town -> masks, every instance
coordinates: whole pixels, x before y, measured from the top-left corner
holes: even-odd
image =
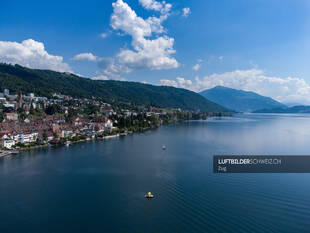
[[[0,93],[0,148],[8,150],[17,150],[54,145],[68,144],[93,139],[101,139],[114,136],[125,135],[129,133],[155,128],[161,125],[183,120],[200,119],[204,119],[211,115],[217,115],[221,113],[204,113],[188,111],[184,111],[180,109],[167,109],[151,106],[139,106],[129,103],[115,102],[111,104],[105,102],[98,98],[86,99],[79,99],[57,93],[54,93],[51,98],[36,96],[33,92],[25,95],[21,92],[18,94],[10,94],[10,90],[4,89],[3,93]]]

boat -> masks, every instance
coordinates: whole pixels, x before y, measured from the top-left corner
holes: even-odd
[[[163,150],[166,150],[166,146],[164,144],[162,147]]]
[[[154,195],[150,192],[149,192],[143,196],[146,198],[154,198]]]

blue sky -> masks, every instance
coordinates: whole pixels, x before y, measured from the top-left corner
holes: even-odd
[[[219,85],[258,92],[284,102],[310,103],[310,13],[310,2],[306,0],[234,0],[223,0],[219,1],[209,0],[169,0],[165,2],[150,0],[61,1],[57,0],[48,2],[31,1],[6,1],[1,3],[0,26],[0,61],[19,64],[34,68],[42,68],[73,72],[85,77],[101,79],[118,79],[174,86],[199,91]]]

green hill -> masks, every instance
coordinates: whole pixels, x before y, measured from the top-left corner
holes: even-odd
[[[75,97],[81,98],[99,97],[108,102],[118,101],[119,102],[127,102],[144,105],[151,105],[160,107],[179,108],[186,110],[199,110],[205,112],[225,112],[230,111],[225,108],[206,99],[197,93],[187,90],[178,88],[163,86],[157,86],[135,82],[115,81],[113,80],[101,81],[84,78],[68,73],[63,73],[47,70],[43,70],[31,69],[16,65],[0,64],[0,89],[6,88],[16,93],[21,92],[26,93],[34,92],[36,95],[49,97],[54,93],[59,93]]]

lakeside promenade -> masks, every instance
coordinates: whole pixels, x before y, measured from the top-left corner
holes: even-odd
[[[3,157],[13,154],[17,154],[20,152],[16,150],[0,150],[0,158]]]
[[[11,155],[18,154],[24,151],[31,150],[46,148],[48,146],[46,145],[42,146],[37,146],[26,148],[20,148],[20,150],[0,150],[0,158]],[[96,140],[103,140],[107,139],[116,138],[121,136],[125,136],[132,133],[131,131],[124,133],[120,133],[112,135],[104,136],[100,138],[87,138],[83,140],[75,141],[76,142],[69,141],[67,142],[71,142],[68,145],[85,142],[87,141]],[[65,145],[67,144],[62,144]]]

